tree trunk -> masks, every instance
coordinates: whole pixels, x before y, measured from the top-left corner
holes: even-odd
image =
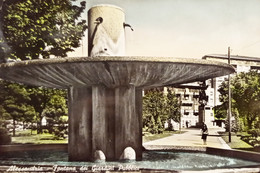
[[[13,118],[13,136],[15,136],[15,129],[16,123],[15,122],[15,118]]]
[[[252,130],[252,120],[249,116],[251,115],[248,115],[247,119],[247,123],[249,131],[251,128]]]
[[[37,123],[37,134],[42,134],[42,126],[41,121]]]
[[[43,133],[42,130],[42,117],[40,117],[40,119],[38,123],[37,124],[37,134],[42,134]]]

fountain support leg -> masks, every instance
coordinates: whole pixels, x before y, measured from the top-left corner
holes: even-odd
[[[93,86],[92,88],[86,87],[80,88],[70,87],[69,98],[69,161],[91,161],[95,160],[94,155],[95,151],[100,150],[104,153],[107,160],[119,160],[125,148],[132,147],[135,151],[137,160],[141,160],[142,156],[142,91],[132,86],[125,86],[111,89],[101,86]]]
[[[68,95],[69,107],[69,141],[68,146],[69,160],[72,161],[76,161],[87,160],[88,156],[92,155],[92,146],[90,145],[89,144],[91,140],[92,136],[91,132],[92,122],[92,110],[90,106],[87,105],[92,105],[92,100],[90,96],[92,92],[91,89],[87,88],[71,88]]]

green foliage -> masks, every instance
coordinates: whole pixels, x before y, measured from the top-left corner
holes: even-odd
[[[255,71],[251,71],[247,73],[242,73],[237,76],[234,80],[232,86],[233,84],[234,88],[232,92],[232,96],[235,101],[235,105],[239,112],[241,116],[244,120],[248,129],[252,129],[253,127],[254,121],[256,121],[260,116],[260,75]]]
[[[41,122],[44,116],[43,112],[46,108],[47,107],[47,103],[50,101],[52,94],[53,89],[51,89],[40,87],[33,87],[29,86],[28,89],[28,90],[30,94],[31,102],[30,100],[30,105],[32,105],[34,107],[36,114],[37,129],[38,133],[42,133],[42,126]]]
[[[173,89],[167,88],[167,98],[168,114],[169,115],[168,119],[171,119],[176,122],[180,122],[181,114],[181,107],[178,97],[176,97],[175,93],[171,90]]]
[[[225,132],[224,134],[223,132],[221,136],[224,141],[233,149],[249,149],[253,147],[250,145],[241,138],[238,136],[234,135],[233,134],[231,138],[232,138],[231,142],[229,142],[229,137],[228,132]]]
[[[218,105],[214,107],[215,119],[220,120],[226,119],[227,115],[227,108],[226,110],[225,105],[221,104],[223,105]]]
[[[256,137],[260,137],[260,129],[252,129],[248,131],[248,134],[251,134],[252,136],[258,138]]]
[[[37,59],[41,56],[48,59],[50,55],[65,57],[67,52],[71,51],[80,45],[79,41],[84,36],[84,32],[87,28],[86,21],[79,18],[86,6],[86,2],[81,2],[79,6],[73,5],[70,0],[22,0],[18,1],[14,0],[10,0],[4,2],[1,12],[0,20],[2,24],[3,34],[0,40],[2,47],[2,52],[6,53],[4,45],[8,45],[10,48],[8,58],[25,60],[30,59]]]
[[[64,143],[68,143],[68,139],[66,138],[67,139],[54,140],[57,138],[53,135],[48,133],[39,134],[38,135],[36,131],[25,130],[23,131],[18,132],[16,137],[12,137],[12,143],[15,144],[28,144],[26,143],[35,144],[52,144],[56,143],[57,144]]]
[[[67,122],[66,118],[68,112],[66,102],[67,98],[67,94],[65,90],[52,89],[48,89],[40,87],[36,87],[26,86],[1,80],[0,83],[0,118],[4,120],[11,119],[13,120],[13,136],[15,136],[15,130],[16,122],[19,121],[24,123],[31,124],[30,128],[34,128],[33,124],[37,121],[37,129],[38,133],[42,133],[42,126],[41,122],[43,117],[45,116],[47,117],[51,127],[49,128],[54,134],[54,130],[56,135],[57,136],[62,136],[58,133],[63,133],[62,138],[67,132]]]
[[[61,138],[65,138],[68,133],[68,115],[67,117],[68,111],[66,103],[66,92],[62,90],[55,90],[55,95],[53,95],[48,103],[46,110],[45,108],[45,113],[44,113],[47,118],[48,125],[48,129],[49,133],[54,134],[57,139]]]
[[[158,89],[153,89],[148,91],[147,92],[143,98],[143,128],[148,130],[147,131],[153,134],[162,133],[164,130],[164,123],[170,120],[171,119],[178,122],[180,119],[180,105],[175,95],[169,90],[167,95]]]
[[[259,149],[260,145],[260,137],[248,136],[245,136],[241,137],[241,139],[242,140],[254,147],[258,147]]]
[[[239,114],[237,109],[236,108],[232,108],[232,112],[231,125],[231,131],[234,132],[240,132],[244,130],[243,121],[239,118]],[[229,131],[229,121],[230,120],[226,119],[225,124],[226,131]]]
[[[260,129],[252,129],[248,131],[248,133],[249,135],[241,137],[242,140],[253,146],[258,148],[259,150],[260,148]]]
[[[1,94],[0,96],[1,106],[2,115],[7,119],[12,119],[13,121],[13,136],[15,136],[15,131],[16,121],[21,121],[25,122],[31,120],[35,113],[33,108],[29,103],[30,99],[29,94],[26,89],[24,85],[22,85],[5,81],[1,80],[0,82]]]
[[[251,71],[247,73],[244,72],[240,73],[232,78],[231,82],[232,96],[232,114],[236,119],[237,121],[240,120],[239,125],[241,130],[242,126],[243,127],[247,128],[245,130],[251,129],[255,126],[256,126],[260,118],[260,74],[255,71]],[[218,91],[220,92],[220,100],[224,104],[219,108],[223,110],[227,110],[228,101],[227,82],[226,80],[225,82],[223,82]],[[233,114],[235,113],[237,109],[237,117]],[[241,124],[242,121],[245,124]]]
[[[145,133],[147,134],[143,136],[143,142],[147,142],[163,138],[170,136],[174,134],[177,134],[184,133],[184,131],[164,131],[164,132],[159,134],[155,134]]]
[[[48,117],[47,118],[48,123],[54,126],[47,129],[51,131],[51,133],[52,133],[56,127],[56,125],[60,126],[59,122],[60,124],[64,122],[58,118],[67,115],[67,106],[66,101],[67,97],[67,93],[65,90],[53,89],[46,88],[40,87],[30,87],[30,95],[31,101],[30,103],[34,108],[37,114],[37,119],[36,119],[38,128],[37,126],[38,133],[42,133],[42,126],[41,122],[44,116]]]
[[[161,121],[166,121],[167,116],[166,113],[167,113],[166,109],[166,102],[165,97],[163,94],[163,93],[156,89],[152,89],[154,90],[149,90],[145,95],[143,99],[143,126],[147,126],[148,127],[148,131],[153,134],[158,133],[163,130],[161,126]],[[161,117],[163,118],[158,118]]]

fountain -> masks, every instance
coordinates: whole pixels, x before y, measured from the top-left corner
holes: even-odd
[[[59,58],[44,60],[37,60],[5,63],[0,65],[0,77],[4,79],[37,86],[41,86],[53,88],[60,88],[68,90],[69,117],[69,132],[68,155],[70,161],[93,161],[97,159],[103,159],[107,161],[112,161],[128,159],[142,160],[142,90],[154,87],[174,85],[208,79],[233,73],[234,69],[229,65],[223,63],[204,60],[160,57],[128,57],[124,55],[125,51],[124,47],[125,41],[125,27],[131,26],[125,23],[125,18],[123,10],[119,7],[108,5],[99,5],[91,8],[88,12],[88,23],[89,27],[88,32],[89,42],[88,47],[89,57],[65,58]]]

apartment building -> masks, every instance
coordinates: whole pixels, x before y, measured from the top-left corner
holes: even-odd
[[[200,107],[199,98],[199,89],[196,88],[200,87],[195,83],[193,84],[185,85],[181,86],[178,88],[173,88],[174,91],[176,95],[180,100],[181,106],[181,128],[187,127],[194,126],[198,123],[199,119],[199,105]]]

